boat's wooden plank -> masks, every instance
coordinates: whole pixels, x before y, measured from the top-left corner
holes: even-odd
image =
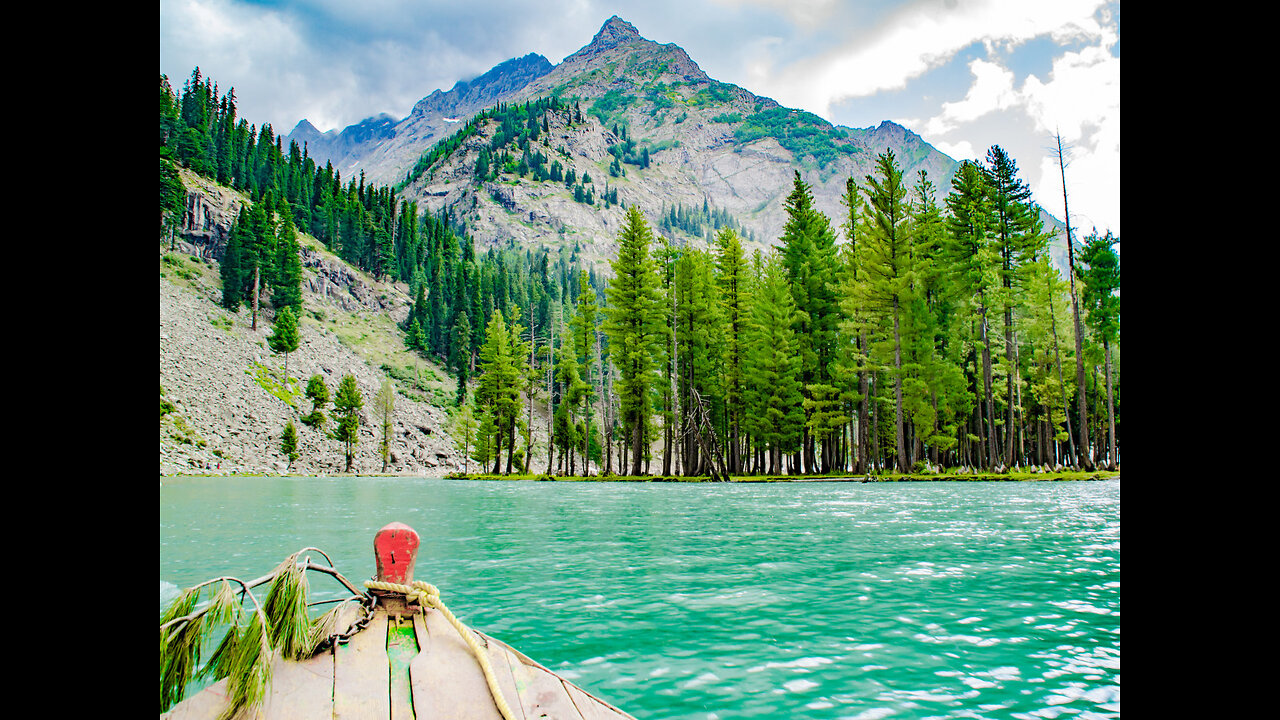
[[[296,663],[276,660],[273,665],[272,683],[264,706],[264,719],[269,720],[330,720],[333,716],[333,706],[335,671],[335,654],[327,649],[309,659]],[[362,611],[358,603],[350,602],[343,606],[335,626],[343,631],[359,618]]]
[[[612,720],[621,719],[634,720],[632,716],[563,679],[553,671],[504,642],[480,633],[490,644],[502,646],[515,660],[511,665],[523,699],[531,694],[524,684],[536,685],[536,692],[548,692],[546,700],[554,711],[545,711],[548,718],[570,717],[575,718],[582,716],[588,718],[598,717]],[[564,702],[574,709],[568,715],[561,707],[560,693]],[[531,720],[539,717],[538,713],[531,713],[526,704],[526,716]],[[581,712],[577,710],[579,703],[585,709]],[[568,688],[573,688],[574,693],[572,698]]]
[[[162,720],[215,720],[227,706],[229,701],[229,695],[226,678],[217,681],[198,693],[187,698],[173,706],[169,711],[161,715]]]
[[[265,720],[330,720],[333,716],[334,658],[332,653],[325,651],[303,662],[284,661],[278,657],[272,663],[272,681],[263,707]]]
[[[379,608],[365,628],[352,637],[346,645],[339,646],[335,659],[333,695],[333,720],[387,720],[390,715],[389,686],[389,663],[387,655],[387,614]]]
[[[439,611],[427,610],[423,621],[429,640],[409,665],[414,707],[418,720],[502,720],[492,698],[480,666],[465,641]]]
[[[387,651],[390,664],[390,692],[391,720],[414,720],[415,716],[412,702],[409,672],[411,660],[420,652],[416,639],[414,625],[410,616],[399,621],[391,620],[388,630]]]
[[[559,677],[541,667],[528,666],[512,653],[507,653],[519,695],[520,703],[528,720],[559,719],[577,719],[581,717]]]
[[[526,720],[526,714],[522,705],[514,677],[511,660],[513,660],[502,646],[496,643],[486,643],[486,638],[481,634],[481,643],[485,645],[485,651],[489,659],[490,664],[504,699],[512,713],[513,720]]]
[[[570,682],[562,681],[566,689],[584,720],[618,720],[622,718],[633,720],[632,716],[596,698]]]

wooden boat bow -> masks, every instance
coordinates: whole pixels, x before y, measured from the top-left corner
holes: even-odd
[[[421,589],[435,587],[413,581],[413,567],[419,542],[418,534],[403,523],[390,523],[375,535],[376,576],[368,591],[375,599],[371,613],[362,604],[347,603],[336,626],[347,628],[367,614],[368,622],[344,644],[336,642],[308,659],[291,662],[275,652],[271,660],[272,679],[257,716],[268,720],[355,719],[400,720],[609,720],[633,717],[582,689],[503,642],[463,626],[434,594]],[[213,720],[224,715],[232,703],[226,678],[173,706],[160,717],[175,720]],[[470,633],[475,642],[469,644],[462,633]],[[235,716],[255,716],[242,710]],[[410,592],[390,589],[394,585]]]

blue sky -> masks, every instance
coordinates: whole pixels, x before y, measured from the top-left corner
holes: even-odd
[[[902,3],[855,0],[647,0],[640,2],[576,0],[536,3],[525,0],[454,2],[446,0],[160,0],[160,69],[178,89],[196,65],[224,90],[235,87],[241,117],[286,133],[304,117],[324,132],[383,112],[402,119],[422,96],[480,74],[501,61],[535,51],[555,64],[585,44],[611,15],[620,15],[651,41],[680,44],[710,76],[850,127],[867,127],[889,119],[904,125],[955,159],[980,158],[996,143],[1011,154],[1039,202],[1056,216],[1062,217],[1062,180],[1050,148],[1058,131],[1070,150],[1067,178],[1074,227],[1120,232],[1120,3],[1094,0],[920,0]]]

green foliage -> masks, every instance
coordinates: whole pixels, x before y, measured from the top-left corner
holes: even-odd
[[[303,394],[296,386],[297,381],[286,376],[282,377],[278,372],[256,361],[246,373],[252,376],[256,383],[265,391],[284,402],[295,409]]]
[[[315,429],[322,429],[327,421],[323,409],[328,404],[330,397],[328,388],[320,374],[315,374],[309,379],[306,389],[306,396],[313,404],[312,412],[301,418],[304,423]]]
[[[344,603],[313,621],[308,614],[308,585],[304,565],[298,561],[301,553],[316,548],[306,548],[288,557],[272,571],[266,598],[260,603],[249,587],[236,578],[218,578],[187,589],[160,614],[160,709],[162,714],[182,700],[187,685],[194,678],[226,679],[229,702],[219,720],[250,716],[260,709],[272,679],[272,661],[278,656],[295,662],[314,656],[321,644],[343,629],[336,626],[337,618],[351,608]],[[201,648],[218,633],[223,633],[207,663],[198,671]],[[246,599],[251,603],[246,607],[241,603]]]
[[[395,396],[390,379],[384,377],[383,382],[374,399],[374,408],[378,417],[381,433],[381,440],[379,446],[379,453],[383,462],[382,471],[387,472],[390,459],[390,445],[395,407]]]
[[[820,168],[824,168],[841,155],[852,155],[861,151],[857,146],[847,141],[846,137],[828,122],[811,113],[775,107],[748,116],[734,132],[736,143],[744,145],[766,137],[773,137],[785,148],[793,153],[797,160],[803,162],[810,158]]]
[[[286,455],[290,464],[299,457],[298,448],[298,439],[296,427],[290,419],[282,432],[281,441],[281,452]]]
[[[363,406],[363,400],[353,375],[348,374],[343,377],[334,398],[334,412],[337,422],[332,437],[344,444],[346,464],[345,471],[350,472],[352,468],[354,450],[359,440],[360,411]]]
[[[1120,258],[1113,248],[1120,240],[1108,231],[1105,236],[1099,237],[1096,231],[1085,240],[1085,246],[1079,255],[1082,268],[1079,272],[1083,282],[1082,303],[1086,309],[1088,323],[1101,340],[1113,345],[1118,341],[1120,312]]]
[[[745,229],[733,215],[726,210],[711,206],[705,198],[702,206],[685,207],[682,203],[667,206],[658,221],[658,225],[668,237],[677,229],[693,237],[711,240],[714,234],[724,228],[734,229],[739,235],[753,239],[754,235]]]
[[[300,336],[296,318],[292,306],[285,306],[276,316],[272,334],[268,338],[268,344],[271,350],[276,353],[285,354],[285,374],[287,379],[287,366],[288,354],[296,350],[299,346]]]
[[[649,249],[652,233],[641,211],[632,205],[627,211],[624,227],[620,232],[618,257],[611,263],[614,277],[607,294],[608,301],[603,328],[610,339],[611,354],[620,374],[617,390],[623,424],[632,435],[635,452],[639,452],[635,439],[643,438],[653,407],[651,391],[656,382],[656,361],[663,353],[667,334],[658,292],[658,278]],[[639,455],[633,455],[633,471],[638,471]]]
[[[479,424],[475,418],[475,413],[471,404],[462,402],[458,411],[452,415],[451,430],[450,434],[454,441],[454,447],[464,459],[464,473],[469,471],[469,463],[471,446],[475,439]]]
[[[175,275],[185,280],[194,280],[200,276],[199,272],[189,268],[182,255],[171,253],[167,253],[161,257],[161,261],[167,266],[173,269]]]
[[[589,109],[588,114],[596,116],[603,125],[609,125],[613,117],[621,114],[637,102],[638,97],[634,94],[617,89],[611,89],[595,100]]]
[[[482,430],[489,427],[494,434],[493,451],[495,460],[499,460],[505,437],[508,454],[508,473],[512,469],[516,421],[521,411],[520,382],[527,362],[528,348],[520,339],[523,327],[515,322],[509,329],[500,310],[495,311],[486,330],[486,341],[480,352],[480,380],[476,392],[476,403],[491,423],[482,422]],[[496,463],[494,473],[498,472]]]

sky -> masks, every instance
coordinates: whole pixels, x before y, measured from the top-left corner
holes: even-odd
[[[1008,152],[1038,203],[1056,217],[1063,218],[1063,181],[1054,147],[1060,134],[1067,156],[1066,178],[1073,230],[1120,233],[1120,5],[1096,0],[644,0],[639,2],[568,0],[550,2],[470,0],[160,0],[160,70],[178,91],[196,66],[224,92],[234,86],[239,116],[285,135],[304,117],[323,132],[381,114],[403,119],[421,97],[479,75],[506,59],[538,52],[555,65],[587,43],[611,15],[631,22],[645,39],[682,46],[710,77],[813,113],[839,125],[862,129],[889,120],[903,125],[955,160],[983,159],[994,144]]]

